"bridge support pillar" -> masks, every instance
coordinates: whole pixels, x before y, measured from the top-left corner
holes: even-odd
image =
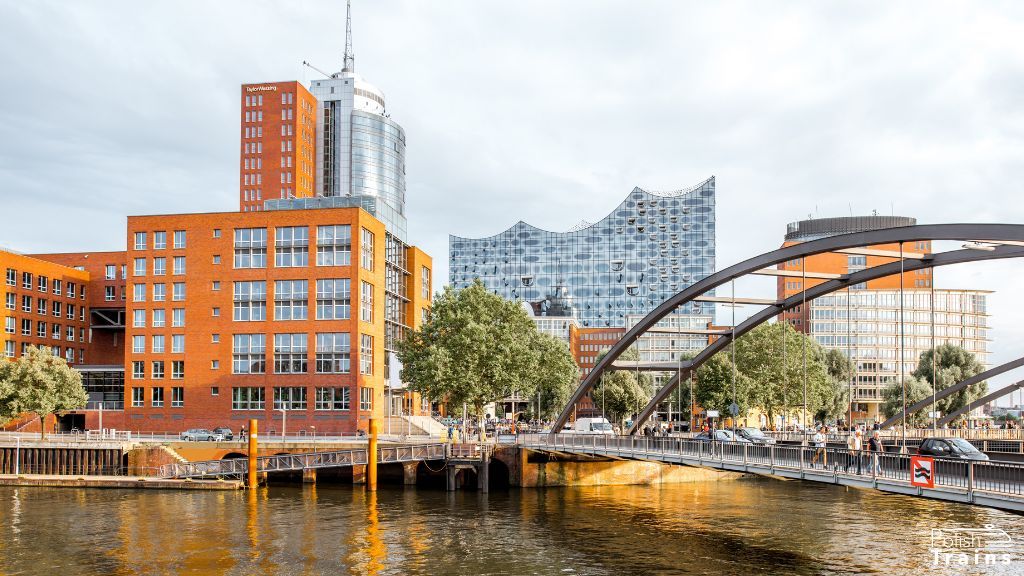
[[[454,465],[449,464],[446,469],[447,483],[447,491],[456,491],[456,481],[458,470]]]
[[[317,469],[303,469],[302,483],[307,484],[316,484],[317,474]]]
[[[485,457],[482,462],[477,467],[477,488],[480,493],[488,493],[489,489],[489,460]]]
[[[353,484],[357,484],[357,485],[366,483],[366,464],[362,465],[355,465],[352,467],[353,479]]]
[[[418,462],[407,462],[403,464],[403,481],[404,485],[415,485],[417,481],[417,474]]]

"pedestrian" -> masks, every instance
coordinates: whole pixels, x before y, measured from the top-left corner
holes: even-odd
[[[851,431],[847,440],[848,458],[846,463],[845,472],[849,473],[853,461],[856,461],[856,472],[859,476],[862,472],[861,467],[861,461],[859,455],[862,445],[861,435],[860,431],[851,429]]]
[[[242,427],[241,425],[240,436],[240,440],[244,442],[246,438],[246,427],[244,424]]]
[[[820,427],[813,437],[813,441],[815,449],[814,455],[811,463],[813,468],[820,456],[822,459],[822,464],[823,468],[827,468],[827,462],[826,439],[824,432],[824,426]]]
[[[884,452],[884,448],[880,439],[879,432],[875,429],[868,443],[868,449],[871,454],[873,470],[875,474],[881,473],[881,469],[879,455]]]
[[[453,443],[454,437],[454,426],[450,423],[447,430],[448,439],[449,443]]]

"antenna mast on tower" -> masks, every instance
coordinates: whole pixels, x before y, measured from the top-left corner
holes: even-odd
[[[354,72],[354,56],[352,46],[351,12],[351,0],[347,0],[346,7],[346,27],[344,61],[343,72]]]

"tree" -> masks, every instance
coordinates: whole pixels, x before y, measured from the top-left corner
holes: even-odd
[[[539,364],[535,379],[536,390],[532,395],[540,397],[540,412],[537,416],[543,419],[550,419],[557,415],[568,401],[579,379],[579,369],[566,343],[552,336],[538,331],[535,335],[534,347],[539,352]]]
[[[729,409],[734,400],[733,389],[733,364],[728,351],[721,351],[713,356],[697,369],[697,376],[694,388],[694,397],[697,403],[707,410],[717,410],[724,416],[730,414]],[[739,407],[739,414],[746,414],[751,407],[751,402],[753,383],[751,378],[737,369],[735,376],[735,401]]]
[[[896,380],[886,385],[882,392],[883,400],[882,409],[886,417],[890,418],[901,413],[904,407],[903,400],[903,384]],[[931,384],[915,376],[905,377],[906,395],[907,407],[932,395]],[[918,411],[907,416],[907,427],[923,427],[929,420],[926,411]]]
[[[611,370],[605,372],[598,383],[591,391],[591,398],[596,405],[600,406],[602,410],[611,421],[622,423],[627,418],[635,414],[649,402],[653,393],[653,381],[649,374],[640,374],[638,379],[636,372],[628,370]],[[620,356],[619,360],[639,360],[639,355],[636,349],[631,347]],[[608,351],[602,351],[597,358],[598,363],[606,355]]]
[[[8,363],[0,374],[0,379],[8,383],[6,387],[13,386],[16,399],[13,404],[19,413],[32,413],[40,419],[42,438],[46,438],[46,416],[84,407],[88,399],[82,382],[81,373],[70,367],[64,359],[53,355],[47,347],[40,348],[29,346],[21,357],[12,363]]]
[[[11,379],[16,367],[16,363],[4,360],[0,360],[0,427],[24,412],[20,409],[20,401],[18,393],[18,388]]]
[[[401,376],[411,387],[433,401],[444,402],[453,408],[466,404],[472,407],[477,417],[482,419],[485,405],[517,393],[529,398],[541,382],[549,391],[572,385],[577,377],[567,367],[573,360],[566,346],[556,347],[538,336],[536,326],[518,303],[506,300],[490,292],[478,280],[460,291],[447,286],[433,303],[429,319],[419,329],[408,334],[398,345],[398,357],[403,365]],[[484,428],[481,421],[480,434],[482,440]]]
[[[935,391],[938,392],[984,371],[984,366],[979,362],[974,354],[958,346],[944,343],[933,350],[926,351],[921,354],[918,365],[912,375],[928,384],[928,396],[932,395],[932,356],[935,355],[936,370]],[[937,402],[937,410],[943,414],[950,414],[988,393],[987,381],[983,381],[967,387]],[[932,409],[928,408],[925,413]]]

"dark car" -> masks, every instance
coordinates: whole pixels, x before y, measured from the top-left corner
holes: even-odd
[[[985,461],[989,460],[989,457],[976,448],[973,444],[961,438],[928,438],[923,440],[917,451],[919,455],[966,460]]]
[[[214,434],[220,434],[224,440],[229,441],[233,440],[233,433],[231,429],[224,427],[216,428],[213,431]]]
[[[762,431],[760,429],[753,427],[742,427],[734,430],[734,434],[740,438],[747,440],[755,444],[766,445],[771,445],[776,443],[775,439],[768,436]]]

